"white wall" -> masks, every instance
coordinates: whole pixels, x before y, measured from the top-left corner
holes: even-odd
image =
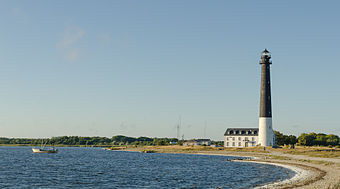
[[[224,147],[241,147],[246,147],[246,143],[248,142],[248,147],[256,146],[258,142],[258,136],[243,136],[231,135],[227,135],[229,136],[224,136]],[[247,141],[246,142],[246,137],[249,140]],[[233,146],[233,142],[235,145]],[[254,138],[254,140],[251,139]]]
[[[258,144],[262,146],[272,146],[274,143],[274,138],[272,126],[272,118],[268,117],[260,117],[259,120],[259,137]]]

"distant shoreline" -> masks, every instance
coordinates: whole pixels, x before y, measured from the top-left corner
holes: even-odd
[[[62,147],[99,147],[104,148],[111,147],[111,145],[65,145],[59,144],[61,145],[45,145],[47,146]],[[0,144],[0,148],[2,146],[7,146],[9,147],[14,146],[12,147],[19,146],[32,146],[30,147],[37,146],[41,146],[37,144],[38,145],[28,144]]]

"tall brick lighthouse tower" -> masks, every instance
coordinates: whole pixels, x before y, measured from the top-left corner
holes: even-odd
[[[260,105],[259,130],[258,141],[258,145],[265,146],[271,146],[275,145],[274,142],[274,134],[272,126],[272,120],[271,99],[270,74],[270,65],[272,64],[271,60],[270,62],[271,56],[268,50],[266,48],[262,53],[260,64],[261,64],[261,84]]]

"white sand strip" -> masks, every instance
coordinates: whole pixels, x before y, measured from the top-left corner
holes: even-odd
[[[285,164],[266,162],[256,161],[240,160],[239,160],[235,159],[237,160],[232,160],[230,161],[244,162],[257,163],[268,164],[283,167],[291,170],[295,172],[295,174],[292,178],[281,181],[274,182],[265,184],[265,185],[257,187],[254,188],[258,189],[262,189],[273,188],[281,187],[287,185],[295,184],[307,179],[309,177],[313,175],[311,171],[300,168],[295,166]],[[255,160],[260,160],[260,158],[252,156],[244,156],[229,154],[217,154],[211,153],[213,154],[205,153],[196,153],[194,154],[203,155],[211,155],[224,156],[237,157],[250,159]]]
[[[283,164],[266,162],[248,161],[249,162],[257,163],[268,164],[272,165],[279,166],[289,169],[295,172],[295,174],[292,178],[281,181],[276,182],[272,183],[269,183],[263,186],[256,187],[256,189],[273,188],[282,186],[287,185],[298,183],[304,180],[309,177],[312,173],[310,171],[294,166]]]

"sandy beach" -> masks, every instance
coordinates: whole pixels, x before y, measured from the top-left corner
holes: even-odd
[[[296,173],[292,178],[284,180],[280,182],[268,183],[266,185],[255,188],[282,188],[288,189],[288,188],[311,189],[340,189],[340,161],[339,157],[332,158],[316,157],[312,157],[305,155],[299,155],[287,154],[275,149],[268,149],[262,152],[257,150],[250,151],[238,151],[225,149],[221,150],[207,150],[200,148],[192,149],[180,148],[176,147],[176,149],[169,147],[145,147],[141,148],[128,148],[123,150],[134,151],[152,150],[152,152],[163,153],[182,153],[212,155],[234,156],[245,157],[251,157],[244,160],[233,160],[236,161],[245,161],[249,162],[271,164],[277,166],[281,166],[290,169]]]
[[[286,154],[280,154],[283,159],[276,159],[270,158],[270,155],[275,154],[276,157],[278,154],[270,152],[266,154],[252,152],[252,153],[239,153],[232,152],[228,153],[218,153],[204,152],[199,154],[220,155],[238,156],[245,157],[252,157],[255,159],[245,160],[235,160],[238,161],[244,161],[256,163],[262,163],[275,165],[284,167],[290,169],[296,173],[294,177],[288,179],[281,182],[269,183],[265,186],[257,187],[258,188],[279,188],[286,189],[290,188],[309,189],[324,189],[328,188],[335,189],[339,189],[340,187],[339,183],[340,179],[340,164],[337,163],[339,159],[329,158],[315,158],[306,156],[286,155],[290,157],[285,160]]]

